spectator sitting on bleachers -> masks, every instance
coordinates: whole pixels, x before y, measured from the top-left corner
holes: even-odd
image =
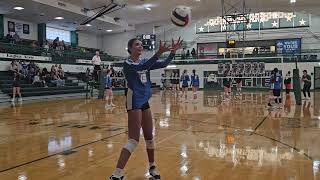
[[[45,51],[46,56],[49,51],[50,47],[50,46],[49,42],[47,40],[43,43],[43,47]]]
[[[28,64],[26,64],[26,61],[23,61],[21,64],[21,73],[25,76],[29,75],[28,74]]]
[[[61,56],[63,55],[64,47],[64,43],[62,42],[58,42],[58,45],[56,46],[56,50],[60,57]]]
[[[59,68],[58,69],[58,64],[55,64],[54,69],[55,67],[55,72],[58,72]]]
[[[12,34],[8,33],[6,36],[6,41],[11,44],[14,44],[14,40]]]
[[[34,50],[39,48],[39,45],[37,41],[33,41],[31,45]]]
[[[46,82],[45,81],[41,79],[40,74],[40,72],[36,72],[38,73],[34,76],[33,80],[32,85],[35,85],[37,87],[42,87],[46,86]]]
[[[64,86],[65,84],[65,80],[61,79],[59,76],[58,72],[56,72],[53,76],[53,81],[52,79],[51,83],[56,84],[57,87]]]
[[[61,42],[62,43],[60,43],[63,48],[63,50],[64,50],[68,49],[66,47],[66,45],[63,39]]]
[[[35,70],[36,69],[32,66],[30,66],[27,77],[27,81],[28,83],[32,83],[33,81],[33,79],[36,73]]]
[[[58,47],[59,41],[59,37],[55,37],[57,38],[53,41],[52,46],[53,49],[56,49],[57,45]]]
[[[92,74],[90,68],[88,67],[86,71],[85,77],[84,81],[88,82],[92,80]]]
[[[40,70],[39,66],[37,65],[32,61],[29,63],[29,71],[32,67],[33,68],[35,73],[34,73],[35,75],[37,71],[38,73]]]
[[[58,71],[58,74],[61,79],[64,79],[64,70],[62,68],[61,64],[60,64],[57,71]]]
[[[45,81],[47,85],[49,83],[50,83],[51,78],[50,74],[47,69],[48,68],[43,68],[41,74],[41,79]]]
[[[51,67],[51,72],[50,70],[51,73],[52,78],[53,76],[56,72],[56,70],[55,65],[52,65]]]
[[[18,34],[16,33],[18,32],[15,32],[12,38],[13,38],[14,44],[19,43],[20,43],[21,40]]]

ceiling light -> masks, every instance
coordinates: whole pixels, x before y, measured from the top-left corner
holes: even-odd
[[[105,31],[109,32],[112,32],[114,30],[109,29]]]
[[[149,7],[145,7],[146,10],[151,11],[151,8]]]
[[[65,18],[61,17],[56,17],[53,19],[59,20],[63,20]]]
[[[296,0],[290,0],[290,3],[296,3]]]
[[[87,27],[91,27],[93,25],[89,24],[86,24]]]
[[[21,7],[15,7],[12,9],[19,10],[23,10],[25,8]]]
[[[200,2],[202,0],[195,0],[196,2]]]

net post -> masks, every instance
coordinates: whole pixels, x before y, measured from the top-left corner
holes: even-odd
[[[302,104],[301,93],[301,86],[300,82],[299,69],[297,68],[295,69],[293,69],[293,86],[294,92],[296,103],[296,105],[300,105]],[[297,66],[297,61],[296,63],[296,68]]]
[[[105,73],[102,69],[99,73],[99,92],[98,99],[103,99],[104,95],[105,80],[104,80],[106,75],[106,71]]]

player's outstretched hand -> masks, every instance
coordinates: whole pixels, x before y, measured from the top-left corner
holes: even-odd
[[[177,40],[176,44],[172,38],[171,52],[175,52],[174,53],[180,48],[181,48],[183,40],[179,39],[181,38],[179,36],[178,42]]]
[[[160,39],[159,51],[158,49],[158,54],[161,54],[165,52],[170,51],[170,47],[166,45],[165,41],[163,44],[161,40]]]

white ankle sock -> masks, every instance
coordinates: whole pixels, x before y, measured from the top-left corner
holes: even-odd
[[[153,162],[149,162],[149,167],[155,166],[155,163]]]
[[[116,169],[113,173],[113,175],[120,177],[123,176],[123,169],[117,168]]]

